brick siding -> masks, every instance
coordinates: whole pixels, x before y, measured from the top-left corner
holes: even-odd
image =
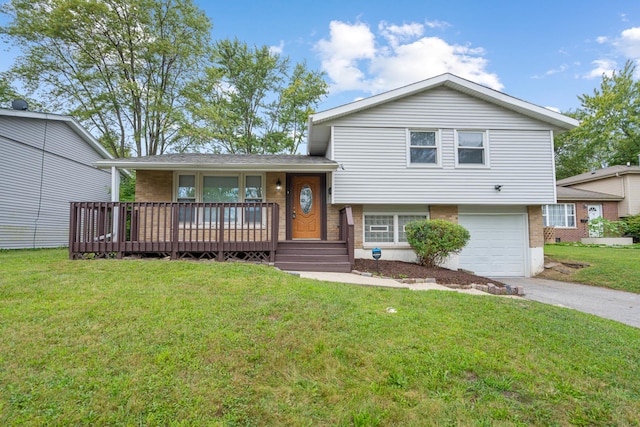
[[[588,226],[587,222],[580,221],[588,219],[588,213],[587,206],[600,204],[602,207],[602,212],[603,218],[612,221],[619,220],[618,213],[618,203],[614,201],[597,203],[586,201],[578,201],[569,203],[575,203],[576,211],[576,228],[554,228],[554,237],[553,242],[557,239],[562,242],[577,242],[584,237],[589,237]],[[558,203],[566,203],[561,201]]]
[[[449,221],[454,223],[458,223],[458,205],[434,205],[430,207],[430,219],[441,219]]]
[[[169,202],[173,201],[173,173],[170,171],[156,171],[138,170],[136,173],[136,179],[135,200],[138,202]]]
[[[542,207],[539,205],[527,206],[528,214],[529,247],[532,248],[543,247],[545,239],[544,236],[544,232],[542,212]]]

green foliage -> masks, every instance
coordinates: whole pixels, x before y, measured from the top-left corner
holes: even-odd
[[[147,260],[68,260],[66,249],[0,251],[0,422],[2,426],[128,425],[243,426],[481,426],[566,426],[578,421],[583,425],[637,425],[640,340],[640,329],[572,310],[525,300],[432,291],[422,292],[322,282],[295,277],[266,266],[237,263]],[[385,310],[390,305],[398,310],[392,315]]]
[[[135,191],[136,179],[135,175],[129,176],[123,175],[121,179],[120,186],[120,191],[119,200],[125,202],[131,202],[135,201]]]
[[[418,256],[419,262],[424,265],[429,266],[435,266],[441,263],[451,254],[459,252],[467,243],[470,237],[468,230],[457,224],[443,220],[434,219],[411,222],[405,226],[407,240]]]
[[[611,221],[601,217],[599,217],[589,221],[588,226],[590,236],[599,237],[621,237],[625,235],[626,229],[626,223],[623,221]]]
[[[575,112],[567,114],[581,121],[580,126],[570,132],[558,136],[555,141],[556,166],[558,179],[612,165],[629,163],[637,165],[640,151],[640,81],[635,79],[635,67],[632,61],[628,61],[622,70],[615,72],[610,76],[603,75],[599,90],[595,88],[592,95],[585,94],[579,97],[582,106]]]
[[[49,110],[73,115],[89,128],[114,156],[123,157],[133,152],[137,155],[160,154],[181,140],[180,125],[187,120],[181,108],[185,101],[181,94],[185,84],[198,74],[208,53],[210,22],[191,0],[121,0],[93,1],[63,0],[47,2],[35,2],[31,0],[12,0],[2,5],[2,12],[12,18],[8,24],[0,28],[0,32],[23,52],[10,71],[11,77],[21,81],[26,89],[40,99]]]
[[[214,65],[207,69],[204,77],[191,85],[187,92],[190,99],[188,108],[194,119],[194,124],[185,127],[185,134],[194,139],[212,143],[212,151],[245,154],[295,153],[305,136],[308,116],[314,112],[314,108],[327,93],[328,89],[322,73],[308,70],[305,63],[296,64],[291,71],[289,59],[271,51],[268,46],[250,48],[247,44],[236,40],[221,40],[215,44]]]
[[[639,215],[629,216],[623,219],[626,225],[626,234],[632,237],[637,240],[640,239],[640,213]]]

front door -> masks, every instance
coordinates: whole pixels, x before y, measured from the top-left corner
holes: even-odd
[[[589,224],[593,220],[602,217],[602,206],[598,204],[598,205],[587,205],[588,214],[588,218]],[[602,227],[601,225],[598,227],[589,227],[589,237],[602,237]]]
[[[291,201],[291,227],[293,239],[321,239],[322,235],[322,188],[320,176],[292,175],[291,190],[292,194]]]

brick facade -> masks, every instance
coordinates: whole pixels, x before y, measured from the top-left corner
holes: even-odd
[[[434,205],[430,207],[430,219],[441,219],[455,223],[458,223],[458,205]]]
[[[588,205],[602,205],[602,218],[612,221],[619,220],[618,213],[618,203],[613,201],[603,202],[584,201],[568,202],[559,201],[559,203],[574,203],[576,210],[576,228],[553,228],[554,236],[553,242],[559,239],[560,242],[577,242],[584,237],[589,237],[588,224],[586,221],[588,218]]]
[[[346,205],[337,205],[327,204],[327,240],[339,240],[340,230],[339,231],[340,210]],[[351,205],[354,223],[354,232],[355,236],[354,245],[357,249],[363,246],[363,205]]]
[[[170,171],[160,171],[138,170],[136,174],[136,178],[135,201],[140,202],[171,202],[173,199],[173,173]]]
[[[542,207],[539,205],[527,206],[528,218],[529,246],[531,248],[543,247],[545,239],[544,236],[544,232],[542,212]]]
[[[266,193],[265,202],[276,202],[279,206],[279,227],[278,240],[286,240],[286,173],[282,172],[266,173],[265,183]],[[281,186],[281,190],[277,192],[276,185],[278,180],[280,180]]]

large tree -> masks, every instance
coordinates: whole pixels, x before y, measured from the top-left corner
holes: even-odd
[[[579,97],[581,107],[572,116],[581,121],[580,126],[556,139],[556,158],[558,179],[575,174],[586,172],[590,169],[628,163],[637,164],[640,151],[640,81],[635,79],[635,67],[630,60],[622,70],[614,72],[611,76],[603,75],[599,90],[595,88],[592,95],[585,94]]]
[[[222,40],[214,44],[214,64],[207,69],[206,76],[191,86],[189,93],[192,102],[189,108],[195,123],[185,129],[194,140],[210,142],[212,151],[244,154],[295,153],[304,139],[308,116],[327,93],[328,87],[321,73],[309,70],[305,63],[298,63],[292,68],[289,59],[273,52],[266,46],[252,48],[237,40]]]
[[[11,69],[11,75],[18,80],[50,110],[71,114],[92,130],[111,153],[118,157],[160,154],[182,141],[180,131],[184,122],[182,92],[186,84],[194,79],[203,66],[210,45],[209,34],[211,25],[204,13],[189,0],[12,0],[1,7],[12,19],[0,32],[21,49],[22,54]]]

